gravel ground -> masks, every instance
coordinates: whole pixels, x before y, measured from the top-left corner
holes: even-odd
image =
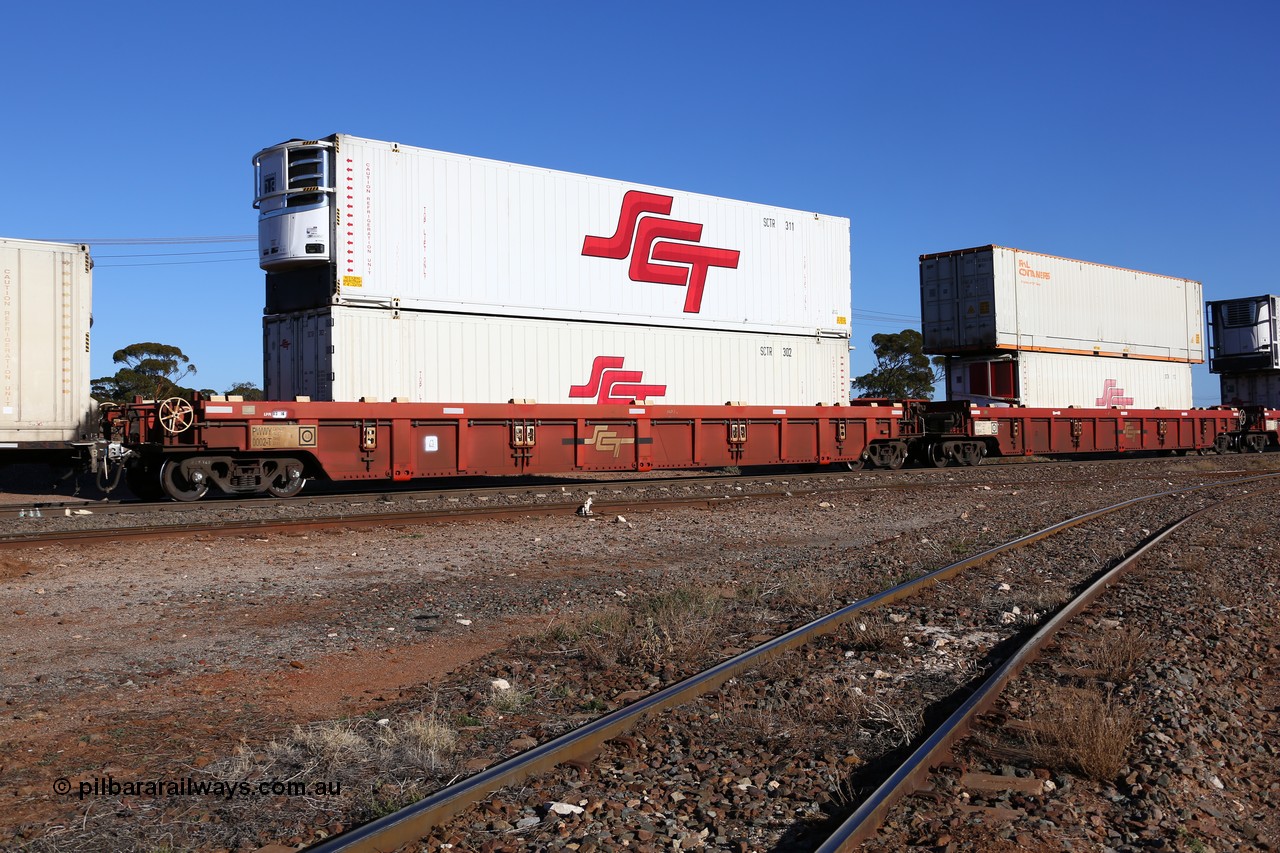
[[[8,799],[0,842],[37,849],[253,848],[270,840],[297,844],[387,809],[404,799],[559,732],[694,669],[724,649],[724,628],[698,636],[699,620],[685,619],[692,638],[654,632],[611,647],[583,628],[694,586],[736,603],[736,631],[726,642],[742,647],[812,613],[1022,532],[1032,523],[1227,470],[1274,468],[1270,456],[915,472],[885,477],[850,475],[821,494],[801,494],[802,477],[787,480],[792,497],[762,497],[700,509],[645,511],[620,520],[604,509],[595,519],[534,517],[427,527],[178,539],[170,542],[0,552],[0,655],[5,671],[0,722],[0,795]],[[758,692],[787,681],[769,670],[743,680],[754,691],[692,715],[706,730],[697,740],[659,728],[610,747],[618,751],[568,780],[585,812],[555,818],[504,793],[437,841],[466,849],[601,849],[625,839],[632,848],[805,849],[804,827],[838,812],[843,781],[866,757],[867,745],[812,751],[802,738],[780,738],[772,723],[795,702],[760,703]],[[93,792],[94,780],[254,780],[288,776],[319,784],[346,772],[323,749],[302,749],[336,720],[381,747],[343,765],[368,764],[339,796],[251,796]],[[901,842],[947,847],[985,830],[938,794],[942,817],[903,816]],[[1197,683],[1233,690],[1240,675],[1270,686],[1258,706],[1274,726],[1276,672],[1263,663],[1242,671],[1241,650],[1219,641],[1231,679],[1192,669]],[[1204,569],[1241,565],[1240,548],[1271,547],[1275,503],[1230,544],[1205,545]],[[755,726],[765,744],[755,754],[731,759],[696,747],[725,727]],[[411,720],[440,721],[457,740],[427,754],[402,751]],[[871,680],[901,657],[844,638],[827,651],[862,665]],[[1072,805],[1080,815],[1103,819],[1096,844],[1128,845],[1127,812]],[[1161,778],[1137,764],[1124,780],[1057,787],[1102,798]],[[634,796],[622,798],[580,792],[596,778],[619,774]],[[1208,706],[1187,702],[1177,717],[1186,743]],[[1175,836],[1172,849],[1219,849],[1216,835]],[[791,753],[774,774],[756,781],[761,755],[777,756],[781,744]],[[1275,741],[1228,741],[1235,757],[1275,750]],[[1154,740],[1199,773],[1210,751],[1185,751]],[[904,611],[914,643],[929,642],[928,622]],[[1163,804],[1153,827],[1185,825],[1181,811]],[[956,664],[934,676],[941,690],[966,676]],[[865,739],[893,748],[893,719]],[[1272,551],[1250,556],[1260,578],[1276,563]],[[726,805],[699,796],[710,773]],[[597,841],[585,828],[598,815],[613,815]],[[774,819],[781,797],[808,810]],[[1024,606],[1033,610],[1046,596],[1020,589]],[[989,827],[1005,843],[1028,829]],[[518,702],[491,687],[500,677],[513,686]],[[1264,632],[1254,640],[1254,653],[1277,648]],[[1153,679],[1169,679],[1168,665],[1152,663]],[[658,784],[645,768],[657,764],[667,782]],[[1249,605],[1268,625],[1276,622],[1260,605]],[[59,778],[73,786],[66,796],[54,792]],[[1202,636],[1192,620],[1176,630]],[[614,830],[641,823],[631,838]]]

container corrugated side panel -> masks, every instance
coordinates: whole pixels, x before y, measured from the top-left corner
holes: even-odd
[[[87,246],[0,238],[0,376],[0,442],[64,442],[82,438],[91,427],[93,403],[90,396],[89,331],[91,312],[91,273]]]
[[[1270,409],[1280,409],[1280,370],[1275,371],[1255,372],[1243,374],[1224,374],[1220,376],[1221,402],[1226,405],[1247,406],[1260,406]]]
[[[309,330],[328,329],[331,347],[308,347],[308,368],[280,369],[266,379],[273,396],[354,401],[362,397],[427,402],[487,403],[530,398],[542,403],[587,403],[638,396],[667,405],[721,404],[731,401],[778,405],[808,405],[848,401],[848,343],[841,339],[506,318],[341,307],[267,318],[266,347],[279,346],[281,335],[271,327],[291,328],[289,334],[305,339]],[[268,370],[284,361],[268,357]]]
[[[1201,283],[997,246],[921,258],[922,310],[927,351],[941,354],[992,350],[997,348],[1067,353],[1096,353],[1137,358],[1200,362],[1204,357]]]
[[[1016,386],[1014,400],[996,400],[972,387],[973,373],[969,365],[989,361],[982,358],[953,358],[948,366],[948,399],[973,401],[985,405],[1017,405],[1034,408],[1189,408],[1192,403],[1192,376],[1190,366],[1185,363],[1022,351],[1002,361],[1015,363]]]
[[[338,301],[353,305],[470,312],[496,315],[613,321],[683,327],[849,335],[850,276],[848,219],[457,155],[340,135],[339,174],[350,168],[354,180],[338,187],[345,211],[336,236],[340,254]],[[637,253],[647,256],[659,238],[636,242],[626,258],[584,256],[584,237],[611,237],[619,229],[646,220],[671,242],[739,251],[737,268],[710,267],[698,311],[685,311],[688,287],[632,280],[630,258]],[[637,212],[623,216],[624,197],[631,189],[671,198],[670,215]],[[701,226],[699,238],[678,239],[667,233],[676,221]]]

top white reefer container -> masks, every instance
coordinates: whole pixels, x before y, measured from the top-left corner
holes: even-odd
[[[88,436],[95,406],[90,396],[89,338],[90,333],[92,265],[88,246],[83,245],[0,238],[0,448],[49,449]]]
[[[850,304],[849,219],[483,159],[336,134],[319,140],[293,140],[266,149],[254,156],[261,267],[267,272],[267,315],[333,306],[368,307],[848,338]]]
[[[1199,282],[992,245],[920,256],[922,331],[926,353],[956,354],[1007,350],[1084,354],[1196,363],[1204,361],[1202,288]]]

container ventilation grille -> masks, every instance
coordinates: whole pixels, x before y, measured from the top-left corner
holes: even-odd
[[[295,148],[288,151],[288,187],[289,193],[286,200],[286,207],[302,207],[322,204],[325,200],[324,190],[328,188],[326,169],[326,153],[324,148]]]
[[[1246,300],[1228,302],[1224,306],[1224,322],[1227,327],[1237,327],[1253,325],[1255,318],[1254,303]]]

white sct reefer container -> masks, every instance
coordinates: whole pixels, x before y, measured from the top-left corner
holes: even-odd
[[[477,158],[336,134],[319,140],[293,140],[264,150],[255,157],[260,263],[267,272],[267,315],[335,305],[444,311],[480,315],[608,322],[699,329],[849,337],[850,240],[849,219]]]
[[[1191,368],[1188,363],[1024,351],[995,356],[973,357],[949,357],[947,368],[947,399],[972,401],[986,406],[1020,406],[1034,408],[1190,408],[1193,399]]]
[[[1259,296],[1208,302],[1207,306],[1210,341],[1210,371],[1217,373],[1239,373],[1258,370],[1280,370],[1280,298],[1274,295]]]
[[[282,400],[304,395],[314,400],[353,401],[368,399],[422,402],[504,403],[514,399],[550,403],[627,403],[636,398],[669,405],[701,405],[731,402],[786,405],[838,404],[848,401],[848,342],[840,338],[733,332],[334,306],[264,318],[266,398]]]
[[[93,406],[90,396],[89,338],[91,317],[91,261],[88,246],[0,238],[0,447],[54,445],[83,438],[90,429],[90,416]]]
[[[1200,282],[996,246],[989,246],[920,256],[922,330],[926,353],[959,354],[1007,349],[1053,353],[1102,355],[1196,363],[1204,361],[1202,301]]]
[[[1224,405],[1241,406],[1259,406],[1269,409],[1280,409],[1280,370],[1274,371],[1261,371],[1242,374],[1224,374],[1220,376],[1221,400]]]

